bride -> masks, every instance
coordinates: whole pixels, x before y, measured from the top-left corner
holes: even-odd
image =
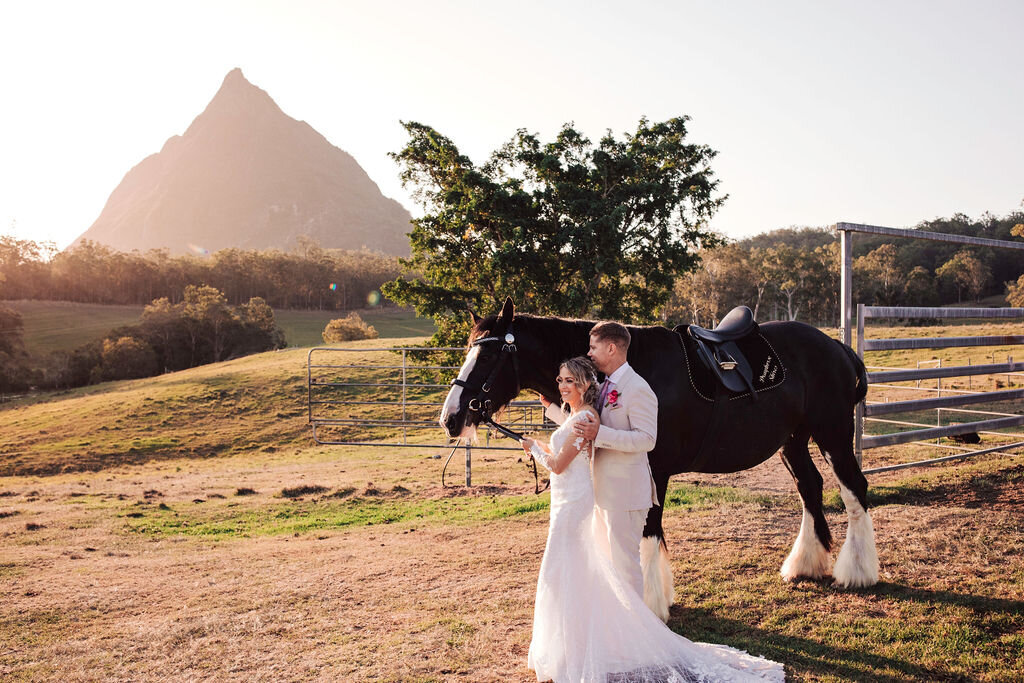
[[[573,435],[573,425],[588,414],[597,419],[598,386],[594,364],[584,356],[565,360],[556,379],[568,419],[551,435],[550,444],[526,436],[521,442],[524,450],[552,472],[549,532],[537,585],[532,641],[529,649],[528,666],[536,673],[538,681],[573,682],[653,682],[783,681],[783,665],[722,645],[695,643],[673,632],[646,606],[641,595],[616,574],[609,557],[599,550],[591,527],[595,502],[590,466],[593,444]]]

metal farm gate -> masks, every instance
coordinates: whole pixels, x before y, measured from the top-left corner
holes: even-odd
[[[858,405],[856,415],[855,446],[858,462],[862,459],[862,450],[911,442],[924,443],[944,437],[984,433],[1016,438],[1015,442],[974,450],[960,446],[940,445],[960,452],[950,456],[863,470],[868,473],[926,465],[1024,446],[1024,434],[1010,434],[995,431],[1024,425],[1024,414],[970,409],[962,406],[1024,399],[1024,389],[1009,389],[1001,391],[973,391],[969,379],[981,375],[1007,374],[1007,385],[1012,384],[1012,373],[1024,372],[1024,362],[1014,362],[1011,354],[1004,363],[997,363],[993,353],[990,363],[943,367],[939,358],[938,367],[918,368],[869,368],[869,385],[902,392],[921,391],[935,393],[933,398],[865,403]],[[866,351],[1024,345],[1024,334],[963,337],[917,337],[901,339],[865,339],[865,320],[869,318],[881,319],[1024,319],[1024,308],[942,308],[865,306],[859,303],[856,308],[857,352],[862,360]],[[842,255],[841,290],[842,341],[851,346],[853,317],[852,292],[852,233],[866,233],[1006,249],[1024,250],[1024,243],[839,222]],[[887,419],[881,416],[935,410],[937,425]],[[864,421],[888,425],[922,427],[915,430],[868,436],[864,435]],[[942,387],[942,378],[967,377],[969,382],[967,391]],[[971,421],[941,425],[943,411],[978,417]],[[921,380],[936,380],[936,388],[921,388]],[[907,386],[905,382],[916,382],[916,386]]]
[[[460,440],[448,440],[437,421],[451,381],[461,366],[445,364],[444,357],[451,352],[465,353],[465,348],[440,347],[344,348],[316,347],[309,351],[307,359],[308,413],[314,439],[317,444],[364,446],[444,451],[451,448],[450,458],[460,448],[465,450],[465,486],[472,486],[472,454],[474,450],[521,451],[521,446],[494,433],[483,424],[478,429],[478,441],[474,444]],[[521,432],[554,428],[550,422],[545,424],[542,404],[537,400],[511,402],[502,423]]]

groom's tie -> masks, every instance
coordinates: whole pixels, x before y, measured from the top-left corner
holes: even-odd
[[[615,384],[609,380],[607,377],[602,384],[597,407],[599,414],[600,414],[604,407],[612,385]]]

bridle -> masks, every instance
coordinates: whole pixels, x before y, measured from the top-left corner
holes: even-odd
[[[477,390],[477,395],[468,402],[467,410],[480,414],[480,422],[485,422],[503,434],[518,441],[522,441],[523,435],[504,426],[492,419],[493,404],[489,396],[493,384],[506,361],[510,358],[512,362],[516,384],[513,396],[517,396],[521,389],[518,350],[511,322],[504,337],[493,336],[476,339],[471,344],[474,348],[484,344],[497,342],[502,344],[499,357],[484,383],[478,387],[458,378],[454,378],[450,383],[451,386],[459,386],[470,391]],[[535,481],[535,493],[538,494],[544,490],[539,488],[536,462],[531,454],[530,460]],[[444,472],[442,472],[442,485],[444,485]]]
[[[496,425],[491,419],[493,404],[489,396],[493,384],[506,361],[511,358],[514,371],[516,385],[513,396],[517,395],[521,388],[519,367],[518,350],[511,323],[503,338],[493,336],[477,339],[472,342],[471,346],[478,347],[484,344],[497,342],[502,344],[500,354],[498,359],[485,381],[479,387],[468,382],[457,378],[453,379],[450,384],[454,386],[459,386],[470,391],[477,390],[477,395],[469,401],[467,408],[472,412],[480,413],[480,421]]]

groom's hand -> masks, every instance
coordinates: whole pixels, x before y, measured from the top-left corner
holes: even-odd
[[[586,415],[583,419],[579,420],[574,427],[574,432],[578,435],[589,441],[593,441],[596,437],[599,431],[600,426],[600,422],[596,420],[590,415]]]

